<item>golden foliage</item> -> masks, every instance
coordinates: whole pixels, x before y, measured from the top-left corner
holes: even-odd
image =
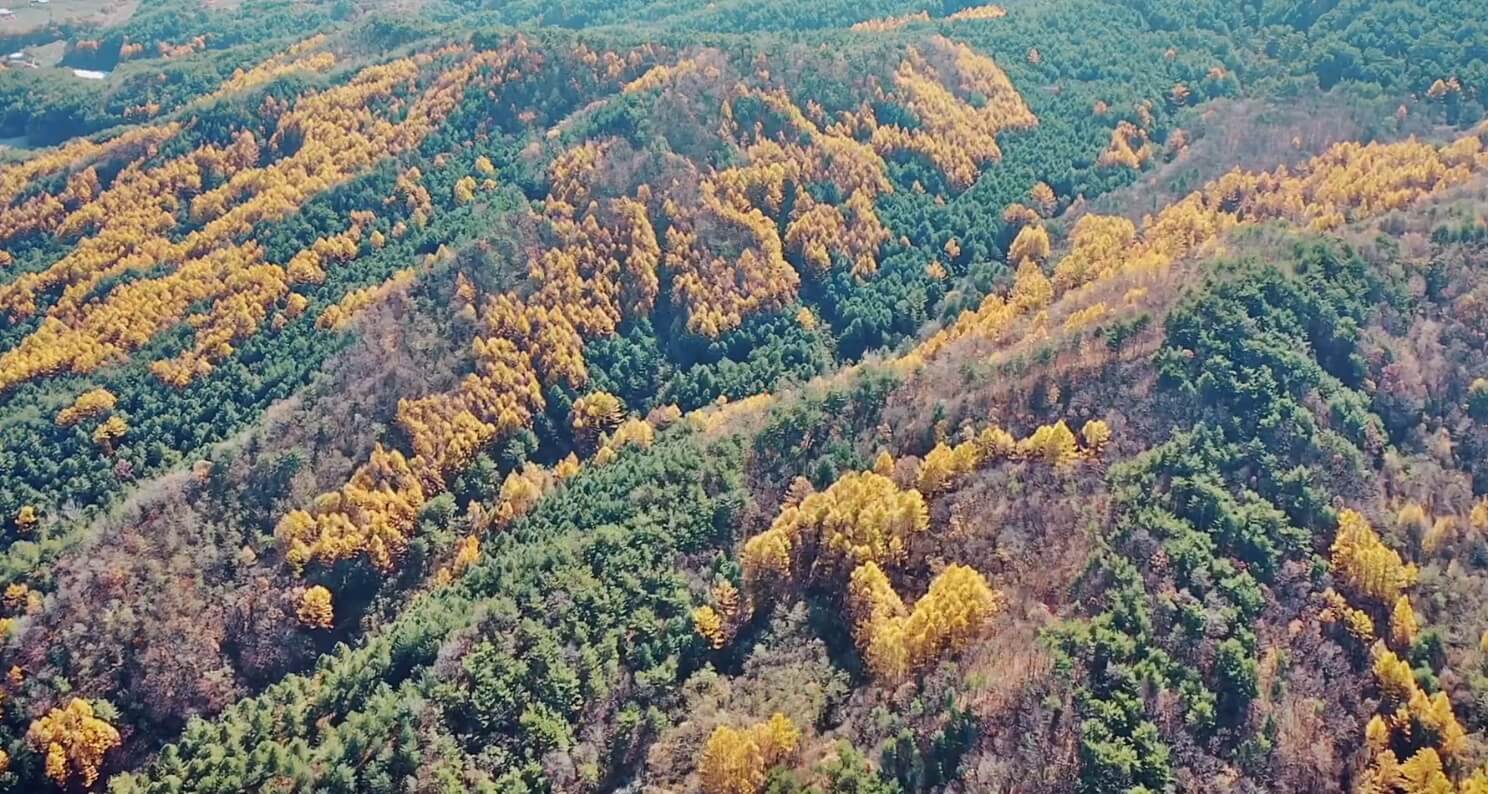
[[[394,293],[404,291],[417,280],[417,271],[411,267],[397,271],[381,284],[360,289],[348,291],[339,301],[323,310],[316,322],[318,328],[330,330],[344,330],[357,316],[371,307],[381,303]]]
[[[921,155],[940,169],[954,188],[964,190],[977,180],[981,167],[1002,157],[995,137],[1002,131],[1036,126],[1037,120],[1004,73],[992,60],[959,43],[936,36],[926,50],[911,48],[895,75],[894,82],[898,100],[918,118],[922,126],[910,131],[897,126],[872,126],[872,144],[885,157],[899,151]],[[984,100],[978,108],[966,100],[975,94]]]
[[[276,529],[276,535],[285,552],[285,559],[298,570],[313,560],[327,564],[364,555],[379,571],[390,572],[406,551],[418,512],[426,501],[424,487],[414,468],[422,463],[416,460],[412,463],[396,450],[386,450],[379,444],[374,449],[370,458],[339,491],[321,495],[312,511],[297,510],[284,515]]]
[[[830,579],[864,561],[897,562],[905,555],[909,538],[928,528],[928,509],[919,491],[899,489],[889,478],[870,472],[846,474],[824,491],[810,494],[797,505],[786,506],[768,529],[745,542],[742,557],[745,583],[751,595],[758,596],[778,584],[797,579],[812,581]]]
[[[1330,588],[1324,592],[1325,606],[1320,612],[1319,619],[1324,623],[1341,623],[1345,631],[1357,641],[1361,647],[1369,647],[1376,639],[1374,622],[1368,613],[1350,606],[1342,596]]]
[[[870,560],[853,571],[849,587],[849,604],[855,621],[855,638],[876,678],[891,682],[897,681],[935,661],[945,653],[957,651],[980,633],[990,618],[1002,608],[1002,599],[976,570],[960,565],[950,565],[934,579],[927,593],[909,611],[877,564]]]
[[[627,94],[643,92],[675,84],[681,79],[693,74],[702,74],[709,77],[718,77],[719,71],[716,66],[706,65],[696,58],[683,58],[672,64],[659,64],[650,68],[638,78],[624,85],[622,92]]]
[[[1415,566],[1403,562],[1398,552],[1388,548],[1362,515],[1346,508],[1339,515],[1337,532],[1331,548],[1331,565],[1333,573],[1344,589],[1356,597],[1382,608],[1393,607],[1406,588],[1414,584],[1418,574]]]
[[[18,612],[24,609],[27,603],[30,592],[29,587],[23,583],[13,583],[7,586],[3,594],[3,602],[6,609],[12,612]]]
[[[452,560],[448,569],[451,580],[458,578],[472,568],[480,559],[481,549],[480,539],[472,534],[463,538],[457,546],[455,555]]]
[[[526,283],[508,293],[487,296],[478,308],[479,333],[472,346],[477,368],[452,391],[399,401],[398,423],[410,440],[410,458],[400,458],[398,484],[381,488],[375,501],[355,487],[321,497],[316,508],[283,523],[287,558],[296,566],[366,553],[378,567],[387,571],[401,555],[425,490],[441,488],[445,476],[464,467],[480,449],[524,427],[545,408],[544,385],[581,389],[589,376],[582,352],[588,340],[613,334],[625,317],[649,313],[657,300],[662,262],[673,271],[672,294],[690,332],[713,336],[737,326],[752,313],[793,303],[800,278],[787,255],[809,272],[841,260],[863,279],[876,272],[878,248],[889,239],[874,207],[878,197],[891,189],[882,152],[940,146],[925,129],[896,138],[863,114],[846,114],[831,124],[819,107],[799,108],[784,90],[740,87],[725,100],[723,133],[738,145],[738,164],[665,187],[656,197],[646,184],[615,196],[599,177],[625,144],[591,140],[554,158],[542,219],[550,238],[530,263]],[[966,48],[940,39],[906,59],[894,89],[933,125],[956,131],[949,143],[972,142],[978,152],[994,152],[997,130],[1037,123],[1000,69]],[[443,98],[479,75],[520,67],[527,53],[515,44],[509,51],[471,56],[476,71],[438,77],[442,85],[427,92]],[[418,217],[431,209],[421,175],[412,169],[400,175],[393,197]],[[602,465],[627,443],[649,444],[654,429],[635,423],[606,438],[593,459]],[[630,90],[669,89],[695,71],[713,67],[682,62],[673,68],[648,72]],[[758,406],[755,398],[695,414],[694,422],[711,428]],[[320,324],[339,328],[371,294],[360,292],[322,314]],[[747,97],[773,118],[769,126],[734,121],[734,101]],[[807,186],[831,183],[846,200],[839,207],[814,204]],[[934,155],[956,165],[966,179],[975,178],[976,156],[945,150]],[[205,194],[197,199],[204,219],[222,212]],[[664,217],[668,228],[664,247],[651,223],[653,214]]]
[[[1064,330],[1068,332],[1077,332],[1096,324],[1106,316],[1108,312],[1105,302],[1099,302],[1074,312],[1067,317],[1063,325]]]
[[[1124,120],[1113,129],[1109,145],[1099,156],[1098,163],[1103,166],[1112,167],[1119,166],[1139,170],[1152,155],[1152,148],[1145,131]]]
[[[1402,594],[1397,599],[1391,612],[1390,623],[1391,645],[1403,651],[1408,651],[1414,643],[1419,631],[1419,623],[1407,595]]]
[[[596,391],[581,397],[574,402],[570,412],[572,428],[577,436],[593,439],[617,426],[623,418],[624,406],[618,398],[608,392]]]
[[[1081,429],[1081,435],[1087,448],[1092,455],[1099,455],[1112,438],[1112,432],[1108,424],[1103,420],[1096,419],[1087,421]]]
[[[1041,181],[1035,183],[1030,189],[1028,196],[1044,217],[1051,217],[1057,206],[1057,198],[1052,188],[1046,183]]]
[[[1466,731],[1455,717],[1451,703],[1443,691],[1430,696],[1419,688],[1408,665],[1387,648],[1375,646],[1373,670],[1381,695],[1381,713],[1372,717],[1366,729],[1366,743],[1371,755],[1369,765],[1361,777],[1361,790],[1389,792],[1456,791],[1443,770],[1442,758],[1459,758],[1467,749]],[[1405,764],[1399,764],[1393,748],[1415,749]]]
[[[128,433],[129,427],[123,418],[116,415],[111,416],[97,427],[92,434],[93,441],[99,446],[106,450],[112,450],[120,439]]]
[[[1387,708],[1408,703],[1417,689],[1412,672],[1408,664],[1402,660],[1392,651],[1376,645],[1372,669],[1383,699],[1382,708]]]
[[[576,453],[570,452],[567,456],[558,462],[553,469],[553,476],[560,481],[566,480],[577,474],[580,469],[580,463]]]
[[[727,642],[727,636],[725,632],[722,617],[710,606],[704,605],[695,609],[692,614],[695,630],[708,641],[711,648],[715,650],[723,648]]]
[[[722,726],[716,728],[705,745],[698,769],[703,791],[709,794],[757,794],[762,790],[767,772],[770,768],[786,761],[796,752],[800,739],[800,732],[789,719],[777,712],[770,719],[743,730]]]
[[[1037,211],[1019,202],[1015,202],[1008,205],[1002,216],[1004,223],[1010,226],[1018,226],[1035,223],[1041,219]]]
[[[216,98],[238,92],[273,81],[284,75],[302,71],[323,72],[330,70],[337,63],[334,54],[329,52],[316,52],[326,41],[325,34],[317,34],[291,46],[284,51],[249,69],[238,68],[209,98]]]
[[[305,590],[302,594],[297,611],[297,617],[301,624],[309,628],[322,629],[330,629],[333,624],[333,616],[332,595],[328,589],[320,585],[316,585]]]
[[[66,787],[75,775],[79,777],[83,788],[89,788],[96,782],[105,756],[108,751],[120,745],[121,737],[117,730],[107,722],[97,717],[93,706],[88,701],[74,697],[64,707],[54,708],[31,724],[26,735],[27,742],[45,757],[45,772],[57,785]]]
[[[947,16],[946,20],[954,22],[999,19],[1007,15],[1006,9],[998,5],[983,5],[964,8]]]
[[[110,413],[116,407],[117,399],[111,392],[103,388],[95,388],[79,394],[72,404],[58,412],[55,422],[58,426],[71,426],[92,418]]]
[[[1062,420],[1053,425],[1041,426],[1020,442],[1004,430],[994,425],[983,429],[975,438],[953,446],[941,442],[928,453],[922,461],[916,476],[916,488],[924,494],[937,493],[951,487],[955,480],[990,462],[1014,457],[1039,460],[1061,467],[1069,466],[1081,457],[1074,436]],[[1106,437],[1099,444],[1109,440],[1109,428],[1105,428]],[[1091,446],[1091,455],[1097,447]]]
[[[606,435],[603,440],[602,446],[617,452],[625,446],[630,445],[644,449],[650,447],[655,437],[655,430],[649,423],[643,420],[632,418],[624,422],[612,432]]]
[[[453,188],[453,195],[457,204],[462,205],[470,203],[474,200],[477,188],[476,180],[471,175],[466,175],[456,182]]]
[[[1340,143],[1294,170],[1283,167],[1271,172],[1232,171],[1143,221],[1141,230],[1124,218],[1087,214],[1079,218],[1069,236],[1069,253],[1054,266],[1053,283],[1057,296],[1095,281],[1130,273],[1159,273],[1185,257],[1217,250],[1223,235],[1238,224],[1284,219],[1322,231],[1380,215],[1461,183],[1488,166],[1479,131],[1440,147],[1414,140],[1391,143]],[[969,335],[997,339],[1018,319],[1037,308],[1034,302],[1010,303],[1005,295],[989,295],[977,310],[964,312],[957,320],[925,341],[915,353],[921,359],[932,358],[950,342]]]
[[[1136,228],[1132,222],[1122,217],[1086,214],[1077,221],[1070,235],[1070,247],[1068,252],[1059,262],[1054,271],[1054,284],[1062,292],[1103,276],[1120,267],[1124,257],[1136,238]]]
[[[540,468],[530,464],[519,471],[511,471],[503,481],[498,496],[496,518],[499,523],[506,524],[527,514],[537,503],[546,489],[547,482]]]
[[[1039,459],[1053,466],[1061,468],[1070,466],[1079,459],[1079,452],[1075,436],[1062,419],[1053,425],[1040,426],[1028,437],[1018,443],[1018,453],[1025,457]]]
[[[1041,263],[1047,260],[1050,254],[1051,248],[1049,237],[1043,226],[1034,224],[1022,227],[1009,248],[1008,261],[1020,265],[1024,262],[1029,261],[1036,263]]]
[[[107,190],[69,216],[58,229],[58,234],[85,234],[67,254],[44,270],[28,273],[0,287],[0,310],[21,319],[38,313],[37,297],[57,287],[66,287],[36,329],[0,357],[0,392],[28,379],[69,371],[82,374],[119,359],[186,319],[198,330],[196,347],[179,360],[161,363],[154,372],[166,381],[180,386],[232,352],[231,342],[255,330],[288,289],[285,268],[263,262],[261,247],[250,238],[255,225],[289,216],[311,198],[365,170],[375,162],[416,145],[455,106],[479,68],[502,61],[500,53],[466,54],[464,62],[442,72],[391,122],[385,99],[416,89],[421,70],[433,57],[422,55],[364,68],[344,84],[302,98],[281,115],[269,144],[279,149],[288,139],[297,142],[292,152],[260,168],[257,142],[245,131],[226,149],[209,146],[151,167],[127,167]],[[164,275],[120,283],[99,300],[91,297],[103,281],[128,271],[164,270]],[[189,202],[193,232],[178,233],[179,210]],[[191,306],[207,304],[205,313],[185,317]],[[204,190],[210,176],[217,186]]]
[[[1025,259],[1017,266],[1008,305],[1015,313],[1023,314],[1045,309],[1053,300],[1053,289],[1052,284],[1039,265],[1031,259]]]

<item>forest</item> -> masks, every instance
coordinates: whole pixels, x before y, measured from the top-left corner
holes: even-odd
[[[1467,0],[1192,2],[1165,0],[714,0],[143,1],[130,11],[1,31],[0,143],[0,792],[700,792],[704,794],[1306,792],[1488,794],[1488,104],[1488,7]]]

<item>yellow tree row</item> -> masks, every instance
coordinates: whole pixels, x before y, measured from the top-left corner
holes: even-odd
[[[73,403],[59,411],[54,422],[61,427],[68,427],[93,418],[111,413],[116,405],[118,398],[105,388],[96,388],[80,393]]]
[[[924,51],[912,48],[894,76],[894,97],[917,116],[921,126],[910,131],[896,125],[880,126],[869,116],[872,143],[880,153],[911,152],[924,157],[945,173],[951,185],[960,191],[971,186],[985,165],[1002,157],[996,136],[1005,131],[1036,126],[1038,121],[1005,74],[992,60],[959,43],[937,36]],[[980,107],[966,101],[972,96],[983,98]]]
[[[506,434],[525,428],[544,406],[543,383],[581,387],[588,378],[582,351],[586,339],[613,333],[627,312],[649,312],[655,298],[660,250],[643,205],[636,199],[621,197],[600,202],[589,200],[587,184],[601,161],[602,146],[584,146],[557,160],[552,167],[553,199],[546,203],[547,221],[555,242],[531,262],[526,297],[506,293],[486,298],[480,312],[481,333],[472,344],[476,368],[454,391],[399,402],[398,421],[409,436],[414,455],[404,461],[419,489],[404,489],[384,505],[395,512],[385,517],[355,502],[351,511],[332,500],[318,499],[316,512],[295,517],[298,525],[328,525],[332,535],[370,541],[383,536],[382,529],[390,526],[402,535],[396,543],[380,542],[392,553],[368,555],[381,570],[390,570],[401,555],[414,523],[401,517],[409,506],[415,513],[428,492],[441,488],[446,474],[463,469],[479,450]],[[533,499],[533,488],[509,477],[497,514],[513,513]],[[332,562],[350,555],[315,551],[332,545],[304,543],[303,561]],[[587,406],[603,401],[597,396],[579,405],[582,417]],[[585,201],[580,210],[560,198]]]
[[[25,274],[0,287],[0,308],[13,318],[24,319],[37,313],[36,296],[59,287],[65,288],[49,315],[65,320],[71,320],[104,280],[131,271],[148,270],[180,258],[179,250],[167,237],[175,230],[178,210],[212,178],[223,179],[257,162],[260,149],[251,133],[244,132],[226,149],[208,146],[149,168],[137,162],[126,166],[96,199],[77,208],[62,221],[55,234],[62,237],[85,235],[62,257],[43,270]]]
[[[1089,420],[1082,428],[1079,440],[1062,419],[1051,425],[1042,425],[1027,437],[1018,440],[1001,428],[990,426],[981,431],[975,438],[953,446],[941,442],[926,455],[919,468],[916,479],[916,487],[924,493],[931,494],[945,490],[958,478],[992,462],[1010,459],[1038,460],[1058,468],[1071,466],[1083,457],[1093,457],[1100,453],[1111,438],[1110,428],[1104,420]]]
[[[1370,759],[1354,790],[1367,794],[1451,794],[1460,791],[1464,794],[1481,794],[1488,791],[1488,776],[1480,769],[1456,787],[1447,775],[1445,764],[1462,759],[1467,748],[1466,731],[1457,719],[1450,701],[1442,691],[1429,696],[1417,684],[1409,665],[1383,646],[1377,645],[1374,652],[1373,672],[1380,695],[1379,712],[1370,718],[1365,730],[1366,749]]]
[[[1280,168],[1271,172],[1230,172],[1137,225],[1124,218],[1086,214],[1076,222],[1069,236],[1067,253],[1053,268],[1054,295],[1125,273],[1160,272],[1181,259],[1218,249],[1224,233],[1240,224],[1284,219],[1321,230],[1371,218],[1460,184],[1488,167],[1481,131],[1439,147],[1413,140],[1393,143],[1340,143],[1295,170]],[[965,311],[954,323],[926,340],[915,352],[916,359],[930,359],[952,341],[969,335],[995,339],[1048,304],[1041,301],[1020,302],[1008,296],[990,295],[978,309]],[[1020,270],[1012,293],[1026,292],[1043,275]]]
[[[950,21],[966,21],[999,19],[1007,15],[1006,9],[998,5],[981,5],[968,7],[949,15],[945,18]]]
[[[0,167],[0,207],[9,207],[30,184],[39,178],[68,169],[79,169],[106,156],[118,156],[132,160],[141,152],[150,150],[172,137],[180,130],[180,124],[174,122],[162,125],[134,127],[104,142],[98,142],[85,138],[75,139],[59,147],[37,153],[19,162]]]
[[[0,357],[0,390],[28,379],[65,370],[84,373],[130,353],[180,321],[185,307],[207,301],[213,308],[192,323],[206,330],[197,347],[182,360],[162,363],[156,373],[173,383],[186,382],[232,351],[231,342],[257,331],[268,312],[288,291],[283,267],[263,263],[260,249],[251,242],[239,242],[258,222],[288,216],[314,195],[354,175],[380,159],[416,145],[458,102],[467,83],[484,69],[506,62],[502,50],[472,54],[456,49],[457,65],[440,73],[428,90],[418,96],[399,123],[392,124],[370,111],[376,100],[409,88],[436,56],[426,53],[363,70],[346,85],[303,98],[283,116],[269,145],[279,148],[287,138],[299,142],[295,152],[264,167],[239,168],[219,186],[192,199],[192,214],[202,226],[176,243],[165,236],[175,223],[171,212],[162,206],[149,209],[143,234],[136,224],[121,231],[138,254],[134,260],[117,256],[118,245],[89,246],[90,237],[77,250],[92,255],[87,261],[63,261],[28,282],[0,290],[0,305],[11,297],[10,310],[25,309],[30,295],[54,282],[71,285],[37,331]],[[125,268],[166,267],[168,274],[123,285],[99,301],[82,304],[67,299],[72,290]]]
[[[389,295],[407,288],[417,280],[417,268],[406,268],[398,271],[381,284],[347,292],[337,303],[327,307],[316,320],[317,327],[324,329],[341,330],[348,326],[353,319],[365,310],[386,300]]]
[[[75,171],[69,177],[64,188],[57,196],[43,191],[29,198],[17,206],[6,209],[0,216],[0,241],[5,241],[21,235],[55,230],[69,212],[91,201],[99,194],[101,187],[95,166]]]
[[[326,34],[316,34],[291,46],[285,50],[246,70],[240,67],[208,97],[215,98],[238,92],[270,82],[284,75],[300,71],[323,72],[330,70],[336,63],[335,54],[319,50],[326,42]]]
[[[1418,631],[1418,620],[1405,591],[1416,582],[1416,567],[1404,561],[1397,552],[1387,547],[1361,513],[1347,508],[1340,513],[1329,564],[1336,583],[1364,609],[1354,608],[1349,599],[1330,589],[1325,593],[1328,603],[1320,617],[1327,622],[1339,622],[1357,640],[1372,647],[1372,671],[1380,697],[1378,712],[1370,718],[1365,729],[1367,764],[1354,790],[1371,794],[1443,794],[1488,792],[1488,778],[1481,770],[1456,785],[1447,774],[1445,764],[1462,759],[1467,748],[1466,732],[1455,716],[1450,700],[1442,691],[1429,696],[1419,686],[1409,664],[1396,655],[1410,652]],[[1385,642],[1375,641],[1375,618],[1369,613],[1389,621]],[[1408,508],[1402,511],[1403,520],[1411,520],[1413,511]]]

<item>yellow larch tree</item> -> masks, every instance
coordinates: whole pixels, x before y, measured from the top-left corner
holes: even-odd
[[[1325,606],[1319,613],[1319,620],[1326,624],[1340,624],[1345,632],[1355,640],[1361,648],[1370,646],[1377,639],[1373,620],[1368,613],[1350,606],[1345,598],[1334,590],[1330,588],[1324,592]]]
[[[1049,237],[1042,225],[1033,224],[1024,226],[1014,239],[1009,249],[1008,262],[1020,265],[1026,261],[1041,263],[1047,260],[1050,254],[1051,246]]]
[[[16,528],[23,534],[31,532],[35,528],[39,521],[39,512],[36,506],[29,504],[21,506],[16,514],[15,521]]]
[[[824,491],[809,494],[798,504],[785,507],[768,529],[745,542],[742,558],[745,581],[751,596],[759,597],[785,583],[831,579],[868,560],[884,563],[899,562],[907,552],[909,539],[929,528],[928,508],[921,494],[913,489],[903,490],[886,477],[872,472],[845,474]]]
[[[1382,609],[1392,609],[1405,590],[1417,580],[1416,566],[1404,562],[1398,552],[1387,547],[1361,514],[1351,509],[1345,509],[1339,513],[1337,533],[1331,548],[1331,565],[1334,575],[1348,593]]]
[[[699,634],[708,640],[710,647],[716,650],[723,648],[728,640],[721,615],[712,606],[704,605],[697,608],[692,612],[692,616],[695,628]]]
[[[59,411],[55,420],[56,425],[64,427],[74,425],[89,419],[108,414],[113,411],[117,403],[117,398],[106,388],[96,388],[80,393],[73,403]]]
[[[1391,645],[1403,652],[1409,652],[1419,632],[1419,623],[1407,595],[1402,594],[1396,600],[1391,612],[1390,621],[1390,629]]]
[[[1090,455],[1099,456],[1113,437],[1112,431],[1108,423],[1101,419],[1088,420],[1082,427],[1081,436]]]
[[[1057,206],[1057,198],[1051,186],[1041,181],[1034,184],[1029,192],[1029,197],[1033,203],[1044,217],[1051,217]]]
[[[320,629],[328,629],[332,627],[334,616],[332,600],[332,596],[329,590],[323,586],[317,585],[306,589],[302,594],[297,610],[297,617],[301,624],[309,628]]]
[[[27,742],[38,752],[44,754],[46,775],[58,785],[65,787],[73,780],[79,780],[82,788],[91,788],[97,780],[106,754],[121,743],[120,734],[113,726],[96,715],[94,706],[87,700],[74,697],[63,707],[54,708],[30,725],[26,735]]]
[[[511,471],[503,481],[497,497],[496,520],[500,524],[505,525],[527,514],[537,503],[549,485],[549,479],[541,468],[529,463],[521,469]]]
[[[129,426],[122,417],[116,415],[110,417],[98,426],[93,432],[92,438],[95,443],[106,451],[112,451],[117,444],[129,431]]]
[[[767,772],[770,768],[787,761],[798,749],[801,734],[791,720],[777,712],[770,719],[742,730],[724,726],[717,727],[709,737],[699,762],[698,772],[703,790],[709,794],[758,794],[763,788]]]
[[[854,570],[849,586],[848,600],[855,623],[855,638],[876,678],[893,682],[929,665],[946,653],[961,649],[984,629],[987,621],[1001,609],[1003,600],[974,569],[960,565],[950,565],[934,579],[927,593],[909,611],[877,564],[869,561]]]

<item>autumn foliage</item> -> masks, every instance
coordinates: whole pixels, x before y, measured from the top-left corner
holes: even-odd
[[[872,472],[846,474],[825,491],[808,495],[797,505],[787,506],[766,531],[747,540],[742,557],[745,581],[751,593],[762,593],[772,587],[797,581],[815,581],[835,579],[863,562],[902,562],[911,537],[928,529],[928,508],[918,490],[901,490],[888,478]]]
[[[770,768],[786,761],[796,752],[800,739],[800,733],[791,720],[777,712],[770,719],[745,729],[720,726],[711,734],[703,750],[698,769],[703,791],[709,794],[758,794],[764,787],[766,773]]]
[[[297,611],[297,616],[301,623],[308,628],[319,629],[329,629],[333,624],[333,610],[331,593],[323,586],[317,585],[304,590]]]
[[[54,708],[32,724],[26,734],[27,742],[45,757],[46,775],[59,786],[65,786],[77,779],[83,788],[91,787],[98,779],[105,755],[120,744],[120,734],[114,727],[96,715],[92,704],[82,698],[72,698],[65,707]]]
[[[867,562],[853,571],[848,588],[849,607],[855,621],[855,638],[875,677],[890,682],[901,680],[912,672],[923,669],[946,652],[960,650],[983,631],[988,620],[1001,609],[1002,599],[976,570],[960,565],[950,565],[932,581],[929,591],[910,608],[906,606],[876,562]]]

